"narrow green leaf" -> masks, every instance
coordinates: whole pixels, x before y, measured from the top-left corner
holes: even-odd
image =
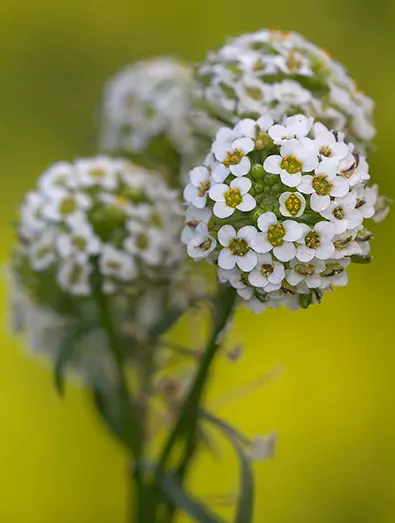
[[[240,466],[240,485],[234,523],[251,523],[253,519],[254,489],[254,480],[250,462],[244,451],[243,447],[233,431],[228,428],[225,423],[221,423],[221,421],[203,413],[203,416],[206,421],[216,426],[229,441],[234,448],[238,457]]]
[[[178,508],[182,510],[194,519],[194,521],[201,523],[222,523],[223,520],[213,514],[201,503],[189,495],[184,489],[176,477],[170,473],[163,474],[161,484],[165,493]]]
[[[58,348],[58,352],[55,364],[54,375],[55,386],[60,395],[64,395],[64,376],[67,365],[72,359],[76,352],[77,344],[81,337],[86,334],[94,328],[94,324],[90,323],[84,323],[77,326],[63,339]]]

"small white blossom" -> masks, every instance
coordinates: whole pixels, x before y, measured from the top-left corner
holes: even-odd
[[[279,200],[279,209],[282,215],[286,217],[291,217],[298,218],[302,216],[305,211],[306,207],[306,201],[304,197],[301,193],[297,192],[285,192],[280,195]]]
[[[138,273],[132,257],[127,253],[108,244],[103,246],[100,262],[100,267],[103,274],[114,277],[116,279],[123,281],[127,281],[133,278]]]
[[[188,255],[196,261],[202,260],[210,255],[212,251],[216,248],[217,243],[215,239],[210,235],[206,224],[200,223],[196,228],[194,237],[188,242],[187,249]]]
[[[255,251],[259,253],[266,253],[272,251],[278,260],[285,262],[290,260],[295,256],[296,250],[294,243],[302,238],[303,230],[301,225],[291,220],[286,220],[280,223],[274,213],[270,212],[261,215],[258,220],[258,227],[262,232],[258,233],[253,240],[252,245]]]
[[[258,254],[258,262],[255,268],[250,273],[248,277],[249,282],[255,287],[263,288],[267,293],[281,288],[281,284],[285,276],[285,272],[284,265],[274,260],[270,254]]]
[[[360,244],[356,240],[356,231],[345,231],[344,233],[336,235],[333,239],[333,243],[335,249],[330,258],[337,260],[353,255],[358,255],[363,254]]]
[[[280,147],[280,155],[273,155],[268,157],[264,163],[264,169],[268,172],[274,174],[279,174],[283,183],[288,186],[292,187],[296,187],[302,182],[302,173],[314,171],[318,164],[318,159],[316,154],[312,150],[302,145],[297,139],[290,139]]]
[[[230,225],[223,225],[218,232],[218,242],[224,247],[220,252],[218,260],[219,267],[227,270],[232,269],[237,265],[242,271],[247,272],[251,271],[255,266],[257,262],[257,255],[251,247],[257,234],[256,228],[252,226],[246,226],[241,228],[238,232]]]
[[[86,296],[90,294],[91,290],[89,279],[92,267],[85,263],[79,263],[75,260],[70,259],[62,263],[57,274],[57,281],[60,287],[65,291],[73,295],[82,296]]]
[[[333,256],[335,249],[334,245],[332,241],[335,235],[335,228],[333,224],[325,221],[321,221],[315,225],[312,230],[308,225],[302,224],[303,231],[303,235],[300,241],[301,245],[297,248],[296,255],[297,259],[304,263],[309,262],[315,257],[321,260],[327,260]]]
[[[278,124],[271,127],[269,133],[275,144],[285,144],[289,139],[301,139],[305,137],[309,132],[312,126],[314,120],[303,115],[294,115],[296,116],[286,117],[282,125]]]
[[[322,278],[319,274],[325,270],[325,262],[317,259],[313,259],[308,262],[302,263],[298,260],[292,260],[290,263],[290,269],[287,273],[286,279],[290,285],[295,286],[299,285],[301,282],[305,282],[309,288],[320,288],[322,284]]]
[[[363,218],[362,214],[356,209],[357,201],[356,195],[352,193],[348,193],[347,195],[341,198],[335,198],[324,211],[319,212],[322,216],[330,221],[335,226],[336,234],[340,234],[349,229],[353,229],[361,225]]]
[[[215,181],[219,183],[223,182],[230,173],[237,177],[240,177],[248,174],[251,168],[251,163],[247,155],[250,152],[254,149],[254,142],[249,138],[239,138],[230,143],[225,143],[221,142],[213,144],[212,149],[216,159],[220,162],[214,169],[212,175]]]
[[[32,267],[35,271],[42,271],[48,268],[53,262],[56,258],[56,254],[54,242],[55,242],[55,234],[53,230],[46,230],[41,238],[33,242],[28,248],[28,255],[30,263]]]
[[[184,192],[184,198],[186,202],[200,209],[205,208],[207,197],[207,193],[211,186],[211,178],[209,170],[205,166],[201,166],[193,169],[189,174],[190,178],[190,183],[185,187]]]
[[[202,209],[198,209],[192,206],[189,206],[186,212],[185,219],[185,226],[181,234],[181,241],[185,244],[187,244],[194,238],[197,226],[201,223],[203,223],[207,225],[212,215],[211,210],[206,207]]]
[[[82,216],[91,206],[91,200],[89,196],[80,192],[68,192],[63,190],[61,191],[55,190],[52,194],[52,196],[43,208],[43,215],[48,219],[54,222],[58,222],[74,220],[77,215]]]
[[[98,237],[94,233],[92,226],[88,222],[77,216],[77,219],[71,222],[70,230],[66,233],[60,234],[56,240],[56,246],[59,253],[62,258],[72,258],[81,264],[87,261],[91,256],[97,255],[100,251],[101,243]]]
[[[220,218],[226,218],[232,215],[236,209],[243,212],[247,212],[250,211],[256,207],[256,200],[247,192],[251,189],[252,183],[248,178],[236,178],[231,182],[229,186],[225,184],[217,184],[212,187],[209,192],[210,198],[216,202],[213,209],[213,213]]]
[[[92,159],[81,159],[76,162],[75,167],[79,184],[88,187],[99,186],[110,191],[114,190],[118,184],[117,175],[120,167],[118,162],[108,157],[100,157]]]

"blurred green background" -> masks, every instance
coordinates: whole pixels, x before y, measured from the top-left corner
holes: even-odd
[[[370,156],[371,171],[384,193],[395,196],[394,163],[395,4],[393,0],[333,0],[329,3],[310,0],[272,2],[245,0],[160,1],[106,0],[97,3],[81,0],[2,0],[0,7],[0,167],[2,186],[0,193],[1,263],[6,261],[13,239],[11,224],[16,206],[41,172],[54,161],[94,153],[102,85],[109,75],[130,61],[157,54],[176,54],[193,61],[201,60],[208,48],[221,44],[226,36],[267,27],[297,30],[345,63],[361,88],[377,101],[378,150]],[[374,265],[353,267],[349,286],[326,297],[323,306],[300,312],[272,311],[256,316],[242,311],[236,316],[236,337],[245,341],[245,357],[239,365],[219,364],[211,393],[217,398],[230,388],[258,377],[282,362],[285,372],[264,389],[219,411],[252,435],[273,430],[279,433],[278,458],[256,466],[257,486],[256,523],[393,523],[395,519],[395,389],[394,246],[395,213],[382,224],[374,226]],[[0,384],[0,522],[11,523],[123,523],[126,511],[125,463],[123,454],[100,425],[82,390],[69,385],[66,400],[56,398],[50,368],[26,354],[21,345],[5,331],[1,333]],[[203,496],[233,491],[237,485],[235,466],[225,449],[223,466],[203,459],[193,480],[196,491]],[[1,299],[1,316],[7,314]]]

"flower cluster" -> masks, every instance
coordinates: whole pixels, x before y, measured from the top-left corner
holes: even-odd
[[[285,116],[300,113],[313,117],[333,129],[339,129],[362,150],[366,149],[376,132],[373,123],[374,102],[357,89],[355,83],[341,64],[334,60],[324,51],[295,32],[286,33],[275,30],[261,30],[255,33],[246,34],[230,39],[222,48],[209,53],[205,61],[200,64],[197,75],[200,104],[203,110],[211,112],[213,117],[234,124],[242,117],[256,117],[267,111],[276,119],[280,120]]]
[[[102,146],[105,151],[127,154],[135,160],[146,160],[148,166],[171,167],[172,159],[188,157],[193,154],[196,144],[192,136],[189,118],[191,101],[192,71],[190,66],[172,57],[163,57],[140,62],[127,67],[114,76],[106,86],[103,105]]]
[[[145,280],[158,281],[173,278],[177,273],[176,269],[182,258],[182,251],[177,240],[180,228],[180,205],[175,191],[169,190],[163,181],[156,174],[135,166],[125,160],[99,157],[91,159],[81,159],[72,164],[64,162],[53,165],[39,178],[37,191],[28,193],[20,211],[20,220],[18,226],[19,244],[16,256],[16,267],[22,280],[28,282],[31,276],[59,288],[66,294],[83,297],[89,296],[92,292],[91,277],[95,269],[101,273],[105,292],[110,294],[129,287],[142,285]]]
[[[281,124],[275,124],[271,115],[265,114],[256,120],[243,118],[234,128],[221,128],[204,163],[190,172],[190,182],[183,192],[188,206],[182,240],[187,246],[188,254],[197,261],[206,258],[218,265],[219,281],[230,283],[256,312],[283,304],[292,308],[305,307],[320,300],[324,291],[348,283],[346,269],[350,261],[365,263],[369,261],[369,241],[372,235],[364,226],[364,219],[374,217],[377,210],[377,188],[366,185],[370,178],[367,161],[355,151],[354,145],[345,143],[343,133],[331,131],[321,123],[303,115],[297,115],[285,118]]]

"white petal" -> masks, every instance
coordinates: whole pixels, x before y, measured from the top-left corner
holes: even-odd
[[[271,225],[277,224],[278,221],[276,215],[272,212],[268,212],[263,214],[258,218],[257,224],[259,229],[263,232],[267,232],[267,231]]]
[[[255,120],[251,119],[243,119],[237,124],[236,129],[241,134],[246,137],[253,139],[256,137],[257,123]]]
[[[230,185],[231,188],[234,188],[239,189],[241,194],[243,195],[247,193],[251,189],[252,183],[250,179],[241,177],[243,178],[237,178],[233,180],[232,181]]]
[[[228,217],[232,215],[233,214],[235,210],[234,208],[227,205],[223,202],[216,202],[213,208],[213,211],[214,215],[218,217],[223,219]]]
[[[318,259],[322,260],[326,260],[330,258],[333,254],[335,250],[335,248],[333,244],[330,240],[325,239],[321,239],[321,243],[319,247],[316,250],[315,255]]]
[[[310,203],[310,207],[315,211],[319,213],[326,210],[329,207],[331,200],[329,195],[318,195],[318,194],[314,192],[311,196]]]
[[[256,207],[256,201],[253,196],[249,194],[245,194],[242,201],[238,206],[237,204],[237,209],[244,212],[250,211]]]
[[[320,162],[316,169],[315,168],[315,173],[320,176],[325,175],[328,177],[328,181],[331,181],[336,175],[338,171],[339,167],[339,161],[336,157],[334,158],[327,158]]]
[[[227,270],[233,269],[235,267],[237,260],[237,256],[233,255],[230,251],[229,249],[225,248],[223,249],[222,249],[219,255],[218,262],[219,267],[220,267]]]
[[[225,184],[217,184],[213,186],[212,186],[209,191],[209,195],[211,199],[217,202],[224,202],[225,198],[224,194],[229,190],[229,186]]]
[[[284,241],[291,242],[296,241],[301,239],[303,235],[303,229],[300,224],[292,220],[286,220],[282,223],[285,229]]]
[[[237,263],[237,264],[242,271],[245,272],[249,272],[254,269],[256,265],[258,260],[257,255],[253,250],[249,250],[245,256],[239,257],[238,256]]]
[[[230,225],[223,225],[220,230],[219,228],[218,235],[218,239],[221,245],[226,247],[227,246],[228,246],[231,240],[237,237],[235,229]]]
[[[222,164],[217,164],[212,173],[213,178],[217,183],[221,183],[226,179],[230,172],[229,169]]]
[[[314,230],[320,234],[321,238],[327,239],[330,240],[334,237],[335,233],[335,228],[333,224],[329,222],[324,221],[320,221],[322,222],[319,222],[315,225]]]
[[[267,233],[257,233],[255,237],[251,242],[251,246],[256,252],[261,253],[266,253],[272,250],[273,246],[271,244],[267,239]]]
[[[338,197],[342,197],[346,195],[349,191],[349,186],[348,182],[344,178],[340,176],[337,176],[332,180],[333,186],[331,190],[331,196]]]
[[[252,139],[248,138],[240,138],[235,140],[232,144],[233,149],[238,149],[246,154],[250,153],[254,148],[254,143]]]
[[[261,274],[260,270],[254,270],[249,274],[248,279],[251,285],[255,287],[263,287],[266,283],[267,285],[267,278]]]
[[[231,143],[223,142],[215,142],[212,146],[212,151],[215,157],[218,161],[222,162],[226,159],[228,155],[228,150],[229,152],[232,148]]]
[[[267,157],[263,165],[264,168],[266,172],[273,174],[280,174],[282,171],[282,167],[281,169],[280,165],[282,162],[282,157],[278,155],[274,155]]]
[[[198,195],[198,191],[194,184],[193,183],[189,183],[184,189],[183,195],[185,200],[189,203],[191,203]]]
[[[253,241],[255,237],[258,233],[256,228],[253,226],[244,226],[238,231],[237,236],[239,238],[244,239],[249,245]]]
[[[263,131],[267,131],[273,124],[273,119],[270,113],[265,113],[259,118],[257,122],[259,126]]]
[[[282,170],[280,174],[281,180],[284,184],[290,187],[296,187],[301,183],[302,179],[302,175],[301,173],[289,174],[286,170]]]
[[[313,180],[313,176],[311,175],[304,175],[302,178],[301,182],[298,186],[298,191],[304,194],[312,194],[314,191],[312,184]]]
[[[312,260],[314,258],[315,254],[315,250],[311,249],[304,245],[302,245],[297,249],[296,254],[297,259],[301,261],[302,262],[308,262]]]
[[[229,166],[230,171],[236,176],[239,177],[243,176],[249,173],[251,169],[251,163],[248,157],[244,156],[239,163],[239,164]]]
[[[190,173],[190,178],[192,183],[197,187],[200,183],[204,182],[208,179],[210,178],[209,172],[207,168],[203,166],[201,166],[194,168]]]
[[[302,162],[302,166],[303,172],[310,172],[314,170],[317,166],[318,164],[318,158],[315,152],[308,150],[310,149],[304,148],[304,152],[299,158]]]
[[[285,262],[292,260],[295,256],[296,252],[296,249],[293,243],[288,242],[284,242],[284,244],[280,246],[273,249],[274,254],[280,261]]]

